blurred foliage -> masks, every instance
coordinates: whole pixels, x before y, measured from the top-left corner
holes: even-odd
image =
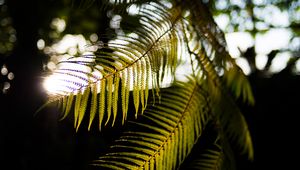
[[[3,59],[3,57],[8,56],[13,49],[14,45],[16,41],[16,32],[14,28],[13,27],[12,22],[13,22],[11,17],[9,15],[8,11],[7,6],[5,3],[5,1],[0,1],[0,51],[1,59]]]
[[[267,54],[267,61],[265,66],[262,70],[257,69],[255,61],[257,53],[254,46],[250,47],[245,51],[240,51],[240,56],[247,60],[252,73],[264,76],[273,74],[269,70],[273,60],[276,56],[280,56],[280,54],[288,52],[290,57],[283,71],[287,71],[293,74],[299,74],[299,69],[296,70],[296,63],[299,62],[300,52],[300,38],[299,40],[300,32],[300,0],[243,0],[239,1],[235,0],[218,0],[214,1],[208,1],[206,2],[215,17],[222,16],[229,21],[224,30],[225,33],[242,32],[246,32],[251,34],[255,42],[258,35],[262,35],[269,32],[270,30],[279,29],[283,29],[293,34],[289,40],[289,46],[281,49],[274,49]]]
[[[14,73],[11,72],[9,68],[5,65],[5,62],[7,58],[12,52],[14,48],[15,44],[17,40],[16,35],[16,31],[13,26],[13,21],[9,14],[8,8],[4,0],[0,0],[0,94],[4,94],[7,93],[11,86],[10,82],[14,79]]]

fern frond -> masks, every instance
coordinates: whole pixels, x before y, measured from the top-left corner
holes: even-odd
[[[252,92],[250,84],[248,81],[247,77],[243,74],[241,69],[236,66],[234,66],[230,68],[226,70],[225,70],[223,78],[228,88],[233,92],[235,97],[239,97],[241,96],[244,102],[248,102],[249,104],[254,105],[255,101]]]
[[[163,89],[161,94],[162,96],[160,104],[147,107],[143,115],[139,117],[136,121],[130,122],[129,126],[129,130],[124,132],[124,133],[115,143],[111,148],[110,152],[99,158],[99,160],[94,161],[93,165],[98,166],[103,168],[107,167],[113,169],[124,169],[128,168],[133,169],[174,169],[180,165],[190,152],[194,144],[201,134],[208,118],[207,104],[205,101],[205,97],[199,92],[201,91],[196,83],[192,81],[188,83],[177,84],[174,88]]]
[[[201,15],[202,18],[204,14],[199,14],[200,10],[197,11],[191,11],[191,15],[187,16],[184,24],[185,36],[188,42],[192,42],[187,45],[188,52],[196,64],[194,76],[195,74],[200,84],[203,85],[207,92],[210,105],[212,111],[215,115],[217,120],[219,120],[223,130],[228,135],[231,142],[235,145],[239,146],[242,153],[246,153],[251,160],[253,157],[253,148],[250,135],[247,124],[244,117],[230,95],[228,88],[232,89],[236,90],[236,95],[240,95],[242,90],[243,94],[248,96],[243,96],[245,100],[253,101],[253,97],[246,79],[242,73],[237,70],[233,76],[241,81],[237,84],[231,83],[236,80],[228,80],[227,83],[228,87],[225,85],[218,71],[220,67],[226,71],[226,67],[219,63],[218,57],[222,57],[222,54],[228,55],[225,49],[222,53],[218,52],[214,49],[217,45],[221,46],[217,40],[210,39],[203,41],[203,33],[207,33],[204,27],[205,22],[210,22],[203,19],[199,25],[194,26],[190,23],[197,18],[196,15]],[[221,60],[231,62],[230,55]],[[197,30],[197,27],[201,27],[201,30]],[[234,67],[230,67],[230,72]],[[200,23],[199,17],[197,19]],[[204,7],[198,4],[202,8]]]
[[[129,90],[133,90],[133,101],[136,111],[136,115],[147,106],[148,88],[159,90],[166,74],[170,72],[174,74],[177,62],[180,52],[173,49],[180,43],[180,37],[176,32],[177,22],[180,18],[180,12],[175,8],[169,8],[160,4],[153,3],[140,6],[140,19],[141,27],[134,30],[131,34],[123,36],[119,34],[116,39],[104,44],[102,48],[93,54],[83,55],[79,57],[73,57],[59,63],[59,68],[55,70],[52,77],[59,88],[53,98],[62,100],[62,109],[64,113],[63,119],[70,113],[70,103],[74,103],[74,126],[78,129],[84,116],[84,113],[90,105],[90,115],[89,130],[98,109],[100,127],[109,124],[113,125],[117,116],[119,95],[121,96],[123,124],[126,118],[129,101]],[[89,99],[90,94],[92,96],[90,101]],[[75,97],[75,102],[72,101]]]
[[[207,91],[210,105],[212,112],[216,115],[216,119],[220,121],[220,125],[221,125],[224,131],[228,136],[231,141],[241,149],[241,153],[245,153],[248,155],[249,159],[253,159],[253,149],[252,142],[250,134],[247,123],[244,117],[237,106],[232,98],[228,93],[227,89],[223,86],[220,78],[217,74],[211,62],[204,52],[200,52],[199,54],[195,54],[201,67],[201,71],[206,75],[206,78],[200,82],[204,87]]]
[[[217,125],[208,124],[205,130],[205,131],[193,149],[193,150],[187,159],[184,163],[180,168],[181,169],[186,169],[191,170],[195,169],[208,170],[234,170],[236,169],[234,155],[226,139],[222,134],[222,132],[215,127]]]
[[[208,94],[211,98],[210,103],[212,111],[217,116],[224,131],[228,136],[231,141],[240,147],[241,152],[248,154],[248,159],[253,159],[253,149],[252,142],[250,134],[247,123],[244,117],[230,95],[228,93],[226,89],[222,84],[220,79],[212,66],[212,64],[208,58],[205,53],[203,53],[198,55],[200,64],[202,65],[202,68],[207,76],[207,80],[204,83],[207,89]]]
[[[189,28],[193,33],[194,31],[196,37],[193,41],[197,44],[194,48],[194,50],[198,48],[204,48],[208,56],[211,60],[212,64],[214,64],[216,70],[220,71],[221,70],[225,72],[223,78],[228,88],[233,91],[233,93],[237,98],[242,97],[244,101],[250,104],[254,104],[254,99],[248,79],[245,76],[242,71],[238,66],[233,58],[231,57],[226,48],[227,46],[224,34],[217,25],[211,15],[207,7],[200,1],[196,1],[188,0],[185,5],[182,5],[187,7],[190,14],[187,18],[193,26]],[[203,46],[198,43],[204,44]]]

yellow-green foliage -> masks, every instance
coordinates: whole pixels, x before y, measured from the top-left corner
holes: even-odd
[[[108,154],[101,157],[93,164],[102,167],[108,167],[114,169],[125,169],[129,167],[129,169],[174,169],[180,165],[190,152],[192,150],[193,146],[201,134],[205,126],[208,119],[208,115],[207,104],[205,100],[205,96],[202,95],[196,82],[189,81],[191,82],[178,84],[171,88],[162,90],[161,95],[161,103],[147,107],[143,115],[142,115],[136,120],[129,123],[132,124],[130,129],[124,132],[122,136],[112,145],[111,150]]]
[[[227,159],[223,159],[230,147],[237,147],[241,153],[247,154],[249,158],[253,159],[253,149],[250,134],[245,120],[235,103],[235,98],[230,97],[232,92],[235,97],[242,97],[245,102],[254,103],[253,96],[247,79],[226,50],[226,43],[223,34],[214,22],[207,8],[199,1],[188,0],[184,1],[168,1],[167,6],[165,1],[147,2],[135,0],[135,1],[122,1],[110,2],[112,6],[125,7],[138,1],[139,7],[140,27],[136,28],[128,26],[131,34],[117,36],[116,41],[112,41],[105,44],[96,52],[92,55],[84,55],[76,60],[69,59],[60,63],[84,65],[91,70],[101,73],[100,77],[85,71],[74,69],[56,69],[53,74],[75,76],[79,81],[65,79],[65,88],[57,94],[50,96],[49,102],[57,101],[63,113],[62,120],[74,111],[74,127],[78,130],[85,116],[89,116],[89,131],[97,116],[99,129],[104,128],[108,125],[114,126],[116,119],[121,118],[123,124],[126,122],[130,103],[134,106],[136,119],[126,124],[128,128],[119,139],[115,141],[108,153],[101,156],[93,164],[101,168],[122,169],[175,169],[179,167],[189,154],[198,140],[202,140],[201,135],[205,130],[207,122],[211,121],[218,129],[218,136],[217,140],[227,141],[231,145],[223,145],[218,142],[214,143],[212,148],[205,149],[196,162],[204,169],[220,169]],[[179,83],[176,79],[176,69],[181,58],[187,59],[192,70],[188,76],[189,81]],[[171,76],[173,80],[171,87],[162,89],[162,82],[166,76]],[[148,104],[149,88],[154,95]],[[79,89],[69,85],[74,83]]]

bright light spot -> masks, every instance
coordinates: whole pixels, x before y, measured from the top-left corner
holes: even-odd
[[[4,0],[0,0],[0,5],[2,5],[6,2]]]
[[[116,4],[116,2],[119,2],[114,0],[109,0],[109,3],[114,4]]]
[[[218,15],[218,16],[214,18],[218,26],[223,30],[225,30],[229,23],[230,22],[229,17],[229,16],[225,14],[220,14],[222,15]]]
[[[123,30],[121,29],[116,29],[115,31],[116,35],[121,36],[125,36],[125,34]]]
[[[76,55],[77,53],[78,52],[76,47],[70,47],[68,50],[68,54],[72,55]]]
[[[130,43],[121,39],[113,39],[115,40],[111,40],[108,42],[108,46],[110,47],[121,46],[122,48],[122,45],[126,45]]]
[[[9,82],[5,82],[4,85],[3,90],[8,90],[10,87],[10,83]]]
[[[249,18],[245,20],[244,24],[246,29],[249,30],[253,30],[254,26],[254,25],[251,19],[250,20]]]
[[[268,25],[264,22],[256,22],[255,27],[256,29],[261,30],[265,30],[269,29]]]
[[[64,94],[72,92],[77,93],[79,89],[80,90],[84,90],[82,89],[90,83],[88,82],[92,82],[96,81],[96,79],[92,77],[89,76],[89,73],[91,73],[91,68],[87,66],[71,63],[62,63],[58,65],[53,64],[49,65],[50,61],[47,66],[48,67],[53,67],[51,66],[56,67],[57,73],[56,71],[51,75],[45,78],[44,84],[43,85],[49,94],[60,94],[64,95]],[[89,58],[78,57],[74,58],[69,58],[68,61],[78,61],[93,62],[94,60],[93,58]],[[77,71],[72,71],[72,70],[76,70]]]
[[[37,42],[37,46],[39,50],[43,50],[45,46],[45,41],[43,39],[39,39]]]
[[[78,47],[80,51],[81,52],[85,51],[85,48],[87,44],[87,42],[83,36],[84,35],[76,35],[66,34],[62,39],[62,40],[55,44],[54,44],[51,46],[55,53],[59,53],[62,54],[68,52],[69,49],[72,48],[79,46]]]
[[[88,52],[96,52],[98,49],[103,47],[103,44],[101,43],[97,43],[95,44],[86,46],[86,49]],[[92,53],[88,53],[90,54]]]
[[[294,37],[290,43],[290,47],[294,50],[296,51],[300,46],[300,37]]]
[[[62,81],[60,81],[58,77],[56,75],[52,75],[48,77],[47,77],[44,82],[43,85],[46,90],[49,94],[64,94],[64,90],[66,90],[70,92],[72,91],[70,90],[65,88],[65,86],[62,86]]]
[[[270,72],[275,73],[277,73],[281,71],[286,67],[287,63],[291,57],[290,54],[291,53],[285,52],[283,53],[278,53],[274,59],[272,61],[270,68]]]
[[[167,0],[163,0],[162,3],[164,6],[165,7],[169,9],[172,8],[173,4]]]
[[[237,58],[236,61],[237,65],[241,68],[244,73],[244,74],[248,75],[252,72],[251,71],[249,64],[245,58]]]
[[[60,74],[53,74],[45,79],[43,85],[45,89],[48,93],[53,95],[58,94],[64,95],[64,94],[72,92],[77,93],[77,89],[78,91],[80,88],[80,86],[72,83],[73,82],[77,82],[81,83],[76,77]],[[86,85],[88,84],[84,84],[82,85]],[[64,81],[65,80],[67,81]],[[68,83],[69,82],[71,83]]]
[[[56,69],[56,64],[53,62],[51,61],[47,63],[47,68],[52,71],[55,69]]]
[[[11,72],[10,72],[7,77],[8,77],[9,80],[13,80],[14,78],[14,74]]]
[[[45,47],[43,51],[44,53],[49,55],[49,53],[50,55],[52,51],[51,47],[47,47],[49,46]]]
[[[127,9],[128,14],[131,15],[137,15],[139,13],[139,9],[137,5],[133,4],[134,5],[130,5]]]
[[[89,37],[92,42],[96,42],[98,39],[98,35],[94,33],[89,36],[91,37]]]
[[[97,71],[92,72],[92,75],[96,77],[98,78],[96,79],[102,79],[103,77],[104,76],[100,73],[102,72],[100,72],[96,70]],[[101,67],[101,66],[100,65],[100,67]],[[102,69],[103,69],[103,68],[102,67]]]
[[[2,75],[7,75],[8,74],[8,70],[5,65],[3,67],[2,65],[1,72]]]
[[[265,22],[274,26],[278,26],[285,27],[289,26],[290,22],[289,19],[289,15],[287,11],[282,11],[277,7],[273,5],[267,5],[267,6],[263,8],[261,7],[255,7],[254,10],[254,15],[259,18],[263,20]]]
[[[79,90],[83,90],[85,86],[87,86],[89,82],[95,82],[95,76],[90,76],[91,70],[90,66],[82,65],[75,62],[77,61],[88,62],[92,63],[93,61],[94,63],[93,52],[97,50],[99,46],[88,44],[87,40],[81,35],[75,35],[67,34],[58,42],[50,46],[45,46],[44,51],[47,49],[47,54],[51,55],[51,59],[46,65],[49,70],[53,71],[53,74],[45,78],[43,86],[48,93],[53,95],[58,94],[64,95],[71,92],[77,93]],[[91,57],[74,57],[75,54],[88,55]],[[72,61],[70,62],[61,62],[63,61]],[[60,62],[60,64],[56,64]]]
[[[269,58],[265,55],[257,55],[255,58],[255,62],[257,69],[262,70],[264,69],[267,63],[268,59]]]
[[[130,33],[129,35],[128,33],[128,36],[134,38],[134,39],[138,39],[139,38],[138,34],[134,33]]]
[[[271,29],[271,30],[264,34],[259,34],[256,36],[255,49],[258,54],[268,54],[270,51],[278,49],[283,49],[288,47],[289,43],[289,41],[292,35],[291,31],[289,31],[285,29]]]
[[[123,18],[119,15],[114,15],[110,22],[110,28],[117,29],[121,28],[120,27],[120,23],[122,19]]]
[[[245,1],[237,0],[230,0],[230,3],[234,5],[236,5],[242,8],[244,8],[246,4],[245,5]]]
[[[189,61],[187,61],[179,65],[176,69],[176,79],[182,81],[187,81],[187,76],[192,74],[193,73],[192,68]]]
[[[2,90],[3,94],[7,93],[10,87],[10,83],[8,82],[4,82],[4,85]]]
[[[222,10],[226,8],[227,6],[228,8],[228,5],[226,1],[224,0],[220,0],[215,2],[216,6],[217,9]]]
[[[289,15],[287,11],[282,11],[282,13],[279,9],[277,10],[276,11],[272,16],[272,17],[271,21],[272,25],[285,27],[289,26],[290,22],[289,19]]]
[[[256,5],[263,5],[265,2],[265,0],[253,0],[253,3]]]
[[[55,29],[59,32],[63,32],[64,31],[66,27],[66,23],[64,19],[56,18],[54,18],[51,23],[51,28]]]
[[[254,41],[252,37],[249,33],[243,32],[237,32],[233,33],[227,33],[225,37],[228,45],[229,53],[235,58],[239,57],[240,55],[240,50],[244,51],[248,49],[249,47],[253,46],[254,42]]]

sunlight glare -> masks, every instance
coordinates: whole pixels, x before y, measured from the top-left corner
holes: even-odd
[[[87,66],[70,63],[65,63],[67,64],[59,64],[60,68],[56,70],[59,70],[59,72],[55,72],[51,75],[45,78],[43,85],[48,94],[55,95],[57,94],[64,95],[68,93],[72,92],[76,94],[79,90],[88,85],[89,78],[87,74],[83,74],[86,72],[87,73],[91,73],[91,69]],[[79,71],[75,73],[68,70],[77,70]],[[92,81],[96,81],[91,79],[90,79]]]
[[[46,77],[46,78],[43,83],[43,86],[48,93],[49,94],[64,94],[60,91],[65,87],[63,86],[61,86],[61,81],[59,81],[57,77],[54,75],[53,75]]]
[[[49,70],[53,71],[52,75],[45,78],[43,85],[48,94],[53,95],[57,94],[64,95],[68,93],[72,92],[76,94],[79,90],[83,90],[90,82],[94,82],[95,80],[94,76],[89,77],[92,70],[88,65],[82,65],[77,63],[77,61],[90,63],[94,62],[93,53],[98,48],[97,46],[87,45],[91,43],[80,34],[76,35],[67,34],[58,42],[50,46],[44,47],[49,49],[49,53],[51,57],[50,61],[48,62],[46,66]],[[82,57],[73,57],[81,53]],[[84,57],[82,56],[89,55],[89,57]],[[90,48],[92,47],[97,47],[97,48]],[[61,62],[65,60],[67,62]]]

